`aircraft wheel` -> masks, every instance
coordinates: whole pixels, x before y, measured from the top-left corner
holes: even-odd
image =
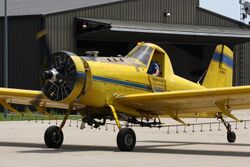
[[[46,144],[48,148],[60,148],[63,142],[64,138],[63,132],[61,130],[58,135],[58,133],[59,127],[57,126],[51,126],[45,131],[44,138],[45,144]]]
[[[121,128],[117,136],[117,145],[120,151],[132,151],[134,149],[136,142],[136,136],[134,132],[131,128]]]
[[[232,131],[228,131],[227,134],[227,139],[229,143],[234,143],[236,140],[236,134]]]

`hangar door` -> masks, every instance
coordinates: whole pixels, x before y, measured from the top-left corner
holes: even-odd
[[[76,43],[78,54],[84,54],[83,52],[87,50],[97,50],[100,52],[100,56],[114,56],[119,54],[126,55],[137,43],[142,41],[155,43],[162,47],[168,54],[171,60],[175,73],[187,79],[197,82],[202,75],[206,70],[212,57],[216,45],[221,44],[225,44],[232,48],[237,44],[245,42],[249,40],[250,36],[248,32],[244,33],[238,29],[225,29],[222,31],[214,27],[195,26],[187,25],[174,25],[158,23],[133,22],[112,20],[92,19],[76,18]]]

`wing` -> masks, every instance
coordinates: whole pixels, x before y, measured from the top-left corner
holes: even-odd
[[[217,112],[222,112],[234,119],[234,118],[230,113],[231,110],[244,109],[250,108],[250,86],[242,86],[240,87],[221,88],[211,89],[195,90],[158,93],[136,94],[132,95],[116,96],[116,97],[113,103],[119,107],[131,109],[140,113],[148,114],[153,115],[160,115],[173,117],[186,118],[208,118],[215,117]]]
[[[0,88],[0,103],[3,105],[7,103],[8,104],[16,104],[27,105],[31,105],[32,101],[37,99],[38,96],[40,99],[40,103],[44,105],[46,107],[54,108],[58,108],[67,109],[69,105],[68,104],[52,101],[45,97],[41,91],[28,90],[20,89],[2,88]]]

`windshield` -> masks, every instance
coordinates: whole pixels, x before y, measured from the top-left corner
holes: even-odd
[[[132,57],[138,60],[147,66],[150,59],[150,57],[153,51],[153,48],[152,48],[148,46],[137,46],[136,48],[131,51],[128,55],[130,57]]]

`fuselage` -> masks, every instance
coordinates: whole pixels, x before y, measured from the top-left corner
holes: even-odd
[[[52,62],[53,66],[49,63],[43,67],[42,88],[43,92],[49,99],[69,104],[76,103],[95,108],[102,108],[108,105],[113,104],[114,98],[117,95],[140,94],[145,93],[175,91],[201,89],[206,89],[199,84],[189,81],[174,74],[171,62],[167,54],[163,49],[156,45],[148,43],[139,43],[126,57],[109,57],[85,56],[80,57],[70,52],[59,52],[54,54],[54,57]],[[159,70],[157,74],[150,73],[152,62],[158,62]]]
[[[129,94],[150,93],[155,92],[178,91],[183,90],[206,89],[199,84],[190,81],[180,77],[174,74],[172,70],[172,66],[169,59],[167,55],[164,50],[164,67],[162,67],[162,76],[156,76],[148,74],[148,65],[146,65],[134,58],[129,56],[125,57],[81,57],[82,61],[84,61],[89,66],[91,78],[88,89],[87,89],[86,93],[79,98],[79,102],[94,107],[102,107],[108,104],[112,103],[113,99],[115,95],[125,95]],[[158,47],[157,45],[148,44],[152,47]]]

